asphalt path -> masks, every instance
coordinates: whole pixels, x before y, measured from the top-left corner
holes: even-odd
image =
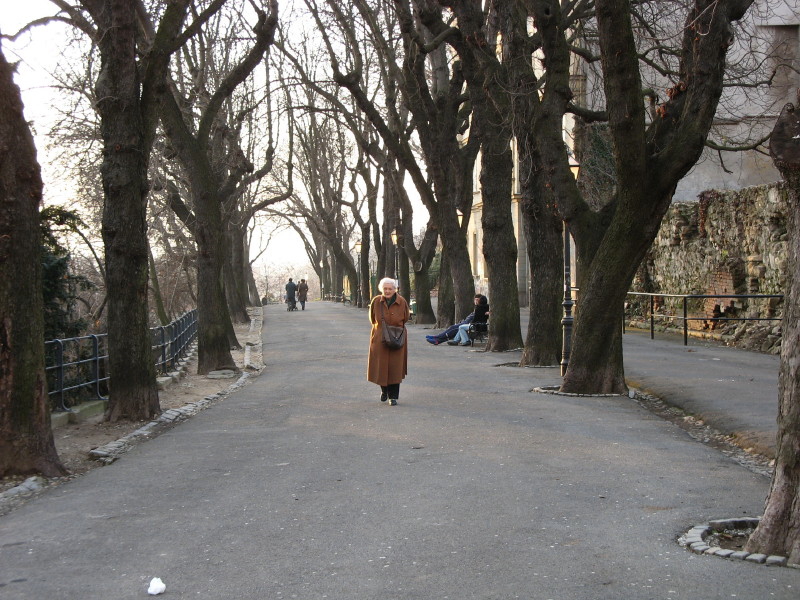
[[[691,526],[713,519],[758,515],[770,483],[624,397],[567,397],[530,391],[536,386],[558,385],[558,368],[522,369],[507,365],[519,360],[519,352],[497,354],[425,343],[423,326],[410,325],[410,365],[396,408],[379,402],[379,389],[365,380],[369,327],[365,311],[336,304],[311,302],[305,311],[287,313],[280,304],[266,307],[263,338],[266,369],[248,385],[153,440],[143,443],[114,463],[47,492],[0,519],[0,598],[9,599],[143,599],[152,576],[166,583],[165,597],[221,599],[534,599],[579,600],[761,598],[797,599],[800,571],[692,554],[675,541]]]
[[[629,385],[652,393],[671,404],[678,406],[688,414],[699,417],[708,425],[726,434],[735,436],[739,444],[771,457],[775,455],[778,407],[778,380],[780,361],[778,356],[740,350],[693,338],[684,347],[682,336],[663,332],[655,334],[655,339],[650,339],[649,333],[629,329],[623,338],[626,379]]]

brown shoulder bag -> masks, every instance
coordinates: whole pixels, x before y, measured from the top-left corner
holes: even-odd
[[[404,347],[406,340],[406,329],[402,326],[390,326],[386,324],[383,301],[380,300],[382,328],[382,338],[383,344],[393,351]]]

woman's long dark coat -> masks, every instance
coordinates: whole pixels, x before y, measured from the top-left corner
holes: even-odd
[[[406,335],[406,343],[401,349],[391,350],[382,343],[381,303],[383,305],[386,324],[392,326],[404,326],[410,317],[409,305],[403,297],[396,295],[396,301],[390,306],[386,306],[386,300],[383,295],[378,295],[371,300],[369,312],[369,317],[372,324],[368,360],[367,377],[368,381],[383,386],[400,383],[407,373],[407,353],[408,335]]]

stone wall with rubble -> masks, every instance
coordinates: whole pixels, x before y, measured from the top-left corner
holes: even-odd
[[[736,295],[784,293],[787,258],[787,207],[785,190],[780,183],[734,191],[710,191],[702,193],[698,202],[673,204],[665,218],[651,249],[641,266],[633,285],[635,291],[667,294]],[[780,298],[747,299],[739,298],[691,299],[688,306],[689,327],[693,335],[712,337],[736,346],[775,354],[779,353],[783,302]],[[682,317],[683,309],[679,299],[658,297],[655,310],[659,328],[683,328],[682,320],[668,317]],[[649,319],[649,306],[643,297],[629,297],[628,321],[635,326]],[[737,321],[743,317],[763,319],[759,321]]]

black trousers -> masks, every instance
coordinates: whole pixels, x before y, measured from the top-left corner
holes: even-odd
[[[390,384],[387,386],[381,386],[382,392],[387,394],[388,398],[396,400],[399,399],[399,394],[400,382],[395,384]]]

